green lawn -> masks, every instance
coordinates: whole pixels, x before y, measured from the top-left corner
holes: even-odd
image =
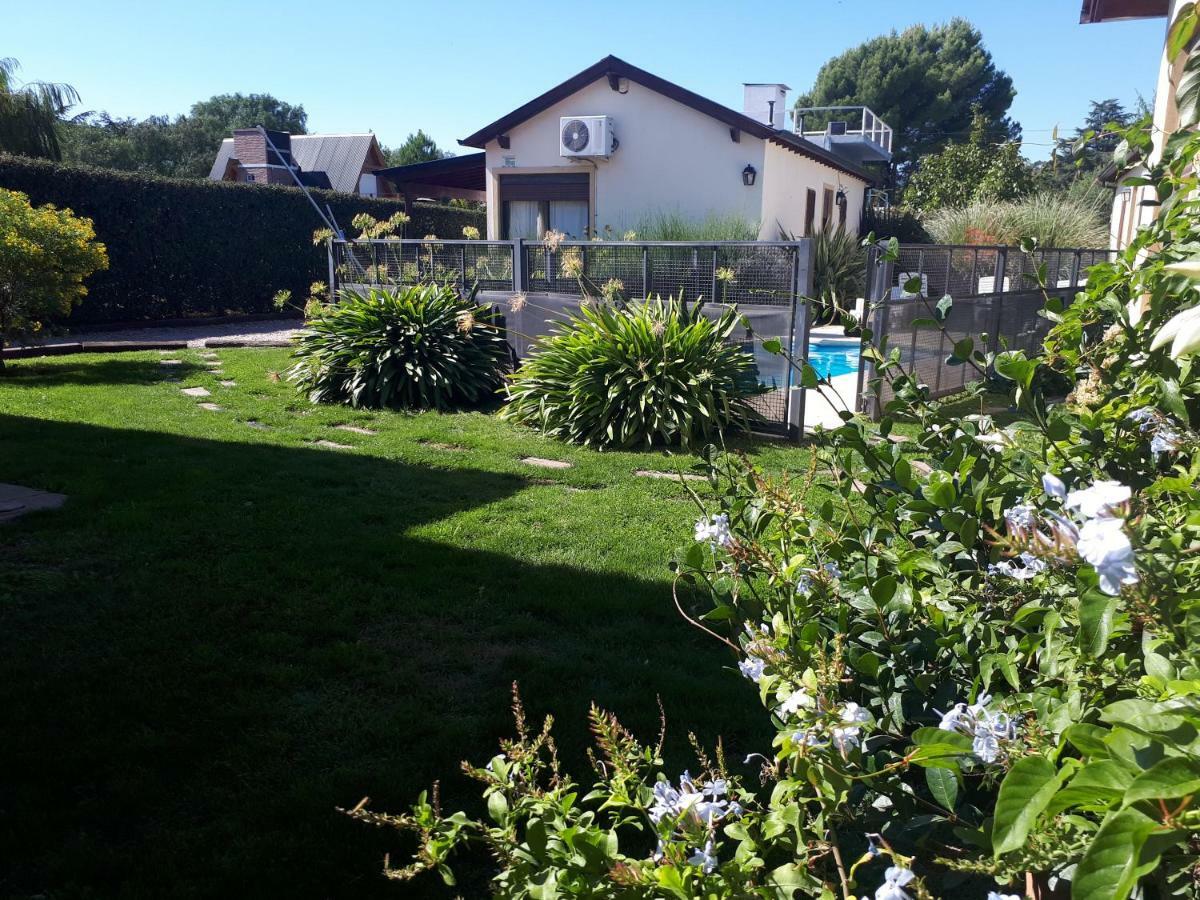
[[[633,477],[635,468],[677,469],[695,460],[658,453],[598,453],[559,445],[485,414],[409,415],[312,407],[270,373],[287,368],[287,350],[223,350],[220,363],[236,387],[221,387],[195,351],[182,352],[183,367],[164,367],[157,352],[16,362],[0,381],[0,479],[69,494],[67,507],[0,525],[0,698],[4,719],[0,894],[61,897],[443,896],[436,879],[413,886],[387,885],[378,874],[383,853],[405,848],[333,811],[370,793],[376,807],[397,810],[439,777],[446,806],[473,805],[476,790],[457,773],[459,759],[485,760],[508,729],[508,686],[518,680],[532,715],[554,712],[566,762],[582,776],[586,705],[594,698],[648,738],[657,730],[659,695],[667,711],[670,765],[687,766],[686,729],[709,743],[723,735],[731,759],[767,749],[770,732],[753,689],[737,675],[727,651],[683,622],[672,606],[668,557],[687,540],[697,511],[679,482]],[[770,470],[804,469],[806,452],[765,440],[746,448]],[[223,411],[205,411],[179,388],[205,385]],[[536,469],[520,461],[525,454],[568,460],[571,469]],[[340,422],[375,429],[373,436],[334,429]],[[353,449],[322,448],[319,439],[353,445]]]

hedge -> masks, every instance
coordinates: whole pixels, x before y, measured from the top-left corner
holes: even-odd
[[[89,295],[70,317],[69,324],[269,312],[275,292],[286,287],[302,298],[313,280],[327,280],[326,251],[312,245],[311,234],[322,224],[301,191],[286,187],[177,179],[0,155],[0,187],[27,193],[34,204],[52,203],[93,219],[99,239],[107,245],[111,268],[88,279]],[[483,212],[417,202],[406,235],[461,238],[463,226],[485,227]],[[362,211],[383,219],[404,207],[400,202],[326,191],[313,191],[317,203],[330,205],[340,225],[349,231],[351,217]]]

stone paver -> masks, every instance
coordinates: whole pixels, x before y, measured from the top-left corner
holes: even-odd
[[[348,424],[343,424],[335,426],[338,430],[364,435],[376,435],[378,432],[372,429]]]
[[[182,365],[182,360],[176,359],[164,359],[160,361],[160,365],[165,366],[177,366]]]
[[[418,441],[422,446],[442,451],[451,452],[458,452],[467,451],[467,447],[457,444],[425,440]]]
[[[526,464],[543,468],[554,469],[566,469],[572,467],[572,463],[566,461],[549,459],[531,456],[521,457],[521,461]]]
[[[66,495],[43,491],[18,485],[0,483],[0,522],[8,521],[32,511],[47,509],[56,509],[62,506],[67,499]]]
[[[217,404],[209,402],[204,402],[197,404],[199,408],[211,411],[221,411],[225,408]]]
[[[200,387],[181,388],[181,393],[188,396],[199,397],[206,397],[211,395],[207,388]]]
[[[635,476],[648,478],[678,480],[681,476],[684,480],[691,481],[706,481],[707,479],[703,476],[691,473],[678,473],[643,469],[639,469],[634,472]]]
[[[264,423],[254,420],[249,420],[244,423],[249,427],[258,430],[269,430],[270,426]]]
[[[236,386],[236,381],[230,380],[223,380],[218,383],[223,387],[231,388]]]
[[[353,445],[339,443],[323,439],[321,439],[314,442],[316,446],[320,446],[326,448],[343,450],[354,449]]]

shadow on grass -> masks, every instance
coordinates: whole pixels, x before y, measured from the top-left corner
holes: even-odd
[[[64,385],[107,385],[152,383],[167,378],[186,378],[205,371],[201,366],[185,362],[172,366],[162,365],[160,360],[133,359],[115,354],[100,361],[91,356],[77,363],[63,357],[51,357],[43,361],[38,359],[11,361],[0,374],[0,381],[7,387],[35,387],[40,388]]]
[[[769,746],[769,732],[751,687],[719,668],[732,660],[674,613],[665,574],[658,581],[615,571],[536,563],[539,536],[513,534],[511,551],[500,553],[463,546],[487,521],[470,521],[462,541],[442,542],[412,532],[456,516],[499,517],[528,482],[517,476],[466,469],[441,469],[299,448],[211,441],[0,415],[0,462],[7,480],[36,484],[51,480],[71,497],[65,509],[16,521],[0,530],[0,695],[7,735],[0,745],[4,851],[0,882],[11,895],[178,897],[255,896],[325,897],[448,896],[435,875],[398,889],[378,876],[384,851],[401,860],[407,848],[333,812],[370,794],[376,807],[398,812],[439,777],[445,806],[474,808],[478,791],[457,772],[460,758],[483,762],[510,731],[508,685],[519,680],[532,716],[554,711],[565,764],[588,786],[586,707],[593,698],[648,740],[657,732],[657,693],[668,713],[668,760],[673,772],[693,762],[685,747],[688,728],[709,743],[723,734],[732,760]],[[479,866],[460,890],[473,897],[484,893]]]

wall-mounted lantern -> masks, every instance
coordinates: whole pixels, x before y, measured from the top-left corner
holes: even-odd
[[[756,176],[756,170],[753,166],[748,164],[742,171],[742,178],[744,186],[752,186],[755,184]]]
[[[835,196],[835,202],[840,208],[844,208],[848,201],[847,195],[844,189],[839,186]]]

